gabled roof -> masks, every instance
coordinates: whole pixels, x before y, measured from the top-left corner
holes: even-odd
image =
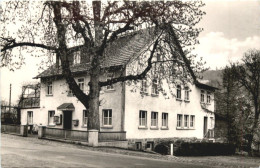
[[[136,32],[125,35],[120,37],[107,47],[104,52],[105,56],[104,60],[101,60],[101,67],[105,68],[108,67],[124,65],[128,64],[132,59],[138,56],[143,49],[151,44],[153,40],[153,29],[147,29],[145,30],[140,30]],[[62,75],[61,71],[57,71],[56,65],[53,65],[46,70],[41,73],[37,76],[35,78],[49,77],[58,75]],[[77,64],[70,67],[72,73],[84,72],[88,71],[90,67],[90,63],[83,63],[81,64]]]
[[[202,83],[198,81],[196,82],[195,83],[195,84],[198,88],[203,89],[209,90],[212,91],[218,90],[218,88],[205,84]]]

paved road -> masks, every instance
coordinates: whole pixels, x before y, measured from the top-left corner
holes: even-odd
[[[32,138],[25,138],[12,135],[2,134],[1,141],[1,149],[2,167],[92,167],[131,167],[138,168],[142,167],[157,168],[167,167],[171,168],[198,167],[207,167],[200,165],[195,165],[191,163],[184,163],[176,161],[171,161],[159,160],[147,158],[142,157],[130,156],[119,154],[106,153],[98,151],[92,151],[84,148],[80,148],[74,145],[70,145],[62,143],[56,142],[52,142],[45,140],[40,140]]]

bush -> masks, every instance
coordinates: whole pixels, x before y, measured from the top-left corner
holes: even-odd
[[[226,155],[231,155],[235,154],[235,145],[231,144],[223,143],[211,143],[207,142],[197,143],[191,143],[185,142],[180,144],[180,148],[179,146],[174,152],[175,155],[180,156],[207,156]]]
[[[169,154],[169,147],[167,145],[163,144],[160,144],[155,147],[154,151],[163,155],[165,155]]]

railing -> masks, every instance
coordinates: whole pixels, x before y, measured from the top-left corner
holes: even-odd
[[[126,132],[99,132],[98,140],[102,142],[103,141],[121,141],[126,140]]]
[[[23,108],[27,108],[40,107],[40,97],[29,97],[27,98],[23,98],[22,102],[21,103],[21,107]]]
[[[44,136],[48,138],[48,137],[52,138],[63,139],[73,140],[88,141],[88,132],[86,131],[70,130],[61,129],[55,128],[46,128],[45,133],[45,135]]]
[[[209,129],[205,135],[204,138],[214,138],[214,129]]]
[[[20,134],[20,125],[11,125],[1,124],[1,132],[12,133],[16,134]]]

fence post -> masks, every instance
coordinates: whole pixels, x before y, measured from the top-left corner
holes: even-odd
[[[97,147],[98,145],[98,137],[99,131],[97,130],[88,130],[88,143],[90,146]]]
[[[45,137],[46,129],[46,127],[44,126],[39,126],[38,135],[38,139],[43,139],[41,138]]]
[[[23,137],[27,137],[28,133],[28,126],[26,125],[21,125],[20,128],[20,133]]]
[[[171,153],[170,153],[172,157],[173,155],[173,144],[171,142]]]

